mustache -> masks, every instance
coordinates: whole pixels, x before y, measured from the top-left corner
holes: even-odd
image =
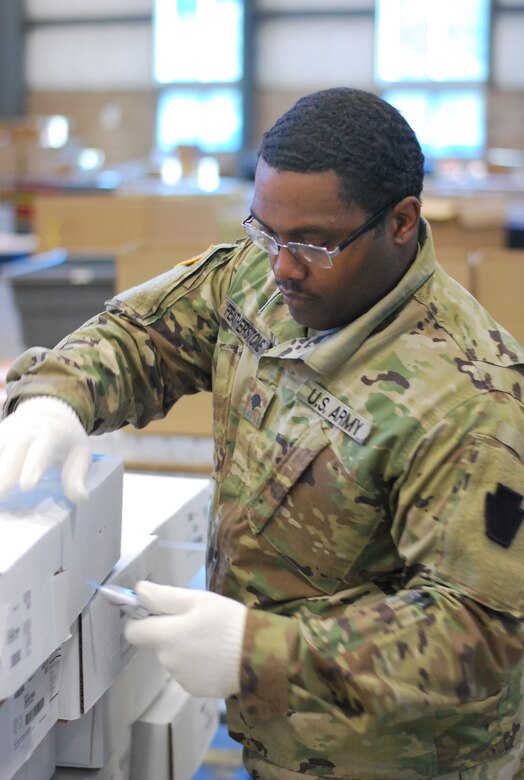
[[[276,278],[275,281],[278,288],[282,293],[289,294],[302,294],[303,290],[302,286],[300,282],[296,280],[289,280],[284,282]]]

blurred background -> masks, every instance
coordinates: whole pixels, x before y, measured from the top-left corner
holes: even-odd
[[[399,108],[416,131],[427,158],[422,213],[429,219],[440,263],[524,344],[524,0],[79,0],[0,0],[0,410],[4,399],[7,369],[24,347],[53,347],[64,335],[101,310],[108,298],[218,243],[237,239],[249,210],[256,151],[264,131],[304,93],[342,84],[376,92]],[[187,780],[202,762],[195,780],[242,780],[239,748],[218,725],[216,703],[184,711],[183,719],[195,744],[182,733],[182,748],[172,757],[174,711],[160,698],[161,716],[151,712],[164,728],[166,772],[145,772],[130,760],[132,721],[123,723],[120,713],[132,717],[120,701],[142,676],[131,670],[131,679],[112,685],[98,711],[119,712],[105,726],[112,753],[97,764],[81,762],[72,734],[63,723],[62,749],[57,748],[52,730],[16,776],[0,766],[0,780],[49,780],[58,764],[56,780]],[[177,518],[172,508],[179,476],[208,477],[213,467],[212,416],[210,392],[182,398],[165,418],[140,431],[128,428],[92,439],[94,452],[122,455],[127,472],[154,472],[151,503],[161,520]],[[186,514],[192,535],[179,555],[191,558],[202,580],[207,499]],[[76,722],[86,745],[96,745],[90,711]],[[11,748],[2,747],[11,730],[0,728],[0,765]],[[127,488],[126,519],[139,504]],[[112,728],[120,722],[125,738],[115,748]],[[158,483],[166,486],[167,508],[160,507]]]
[[[0,0],[0,306],[4,315],[0,329],[0,395],[5,367],[26,345],[54,346],[61,337],[100,309],[113,292],[135,285],[218,242],[234,240],[241,234],[240,223],[249,211],[255,155],[263,132],[304,93],[338,84],[373,90],[398,107],[417,132],[427,159],[422,213],[430,219],[440,261],[523,343],[524,227],[524,0],[275,0],[59,0]],[[185,408],[147,432],[210,434],[209,401],[197,397],[194,416]]]
[[[90,170],[141,162],[150,172],[179,147],[198,147],[199,154],[217,158],[223,175],[249,175],[253,155],[264,129],[301,94],[320,88],[343,84],[376,91],[399,107],[413,124],[425,148],[431,173],[448,172],[451,164],[478,176],[483,168],[520,166],[524,149],[524,2],[512,0],[333,0],[77,0],[2,0],[0,15],[0,118],[61,115],[68,121],[48,128],[47,144],[56,149],[67,140],[68,153],[50,155],[34,173],[53,173],[53,165]],[[137,173],[128,166],[120,175]]]

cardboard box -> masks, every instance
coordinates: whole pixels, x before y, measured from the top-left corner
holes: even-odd
[[[130,780],[131,766],[130,767],[131,755],[131,730],[129,730],[127,735],[126,742],[118,746],[118,748],[107,763],[102,768],[98,769],[60,767],[56,768],[51,780]]]
[[[37,115],[33,114],[0,120],[0,178],[8,182],[31,178],[56,176],[61,174],[70,155],[67,154],[69,137],[70,122],[68,118],[54,115]],[[61,120],[62,142],[61,148],[51,148],[50,139],[57,121]]]
[[[502,249],[492,250],[486,249],[476,255],[471,269],[472,275],[472,291],[475,296],[496,320],[514,336],[520,344],[524,346],[524,309],[522,295],[524,288],[524,251],[516,249]]]
[[[208,525],[208,516],[212,485],[211,480],[199,478],[187,478],[165,475],[125,473],[124,478],[123,521],[122,538],[124,544],[127,534],[153,534],[158,537],[157,563],[153,579],[162,584],[177,586],[187,586],[191,579],[204,564]]]
[[[146,648],[140,648],[130,662],[120,673],[113,684],[93,707],[78,719],[70,721],[59,721],[56,725],[56,766],[62,766],[99,769],[107,765],[118,751],[120,745],[130,741],[130,730],[133,723],[159,694],[169,677],[167,670],[161,666],[155,653]]]
[[[191,196],[175,196],[155,197],[148,199],[148,223],[145,244],[150,247],[200,247],[199,251],[204,251],[210,244],[218,242],[220,237],[219,231],[221,195],[197,195]]]
[[[212,437],[164,435],[135,435],[132,430],[122,429],[90,438],[93,451],[124,456],[125,469],[135,472],[178,475],[190,475],[209,477],[213,471],[213,442]]]
[[[89,603],[71,627],[71,637],[63,646],[63,666],[58,708],[60,718],[67,720],[78,718],[92,708],[114,682],[120,673],[136,654],[137,648],[124,639],[124,627],[127,617],[123,611],[109,603],[105,597],[96,592]],[[151,579],[156,566],[157,538],[152,536],[135,535],[122,540],[122,556],[105,582],[132,588],[139,579]]]
[[[22,684],[14,694],[0,703],[0,780],[11,780],[15,775],[31,757],[36,749],[50,732],[57,720],[61,657],[60,651],[56,651]]]
[[[172,679],[154,702],[134,724],[132,732],[131,771],[131,780],[190,780],[201,764],[208,750],[219,724],[218,700],[193,697],[185,691]]]
[[[146,199],[136,196],[120,196],[110,193],[99,194],[93,193],[38,193],[33,199],[33,232],[38,238],[41,251],[59,246],[66,248],[71,253],[80,253],[110,256],[116,249],[134,242],[140,244],[144,242],[147,232]]]
[[[60,246],[74,254],[107,255],[133,245],[150,249],[179,248],[185,251],[194,246],[197,251],[204,251],[210,244],[233,240],[241,235],[240,221],[245,217],[246,187],[239,187],[229,193],[199,194],[169,194],[117,192],[97,193],[37,193],[32,201],[33,229],[42,251]]]
[[[462,247],[466,249],[474,251],[486,246],[495,247],[503,247],[505,242],[506,235],[504,226],[481,228],[465,227],[455,220],[450,220],[441,222],[431,221],[432,234],[437,253],[440,253],[448,247]]]
[[[122,461],[119,457],[94,455],[88,474],[87,483],[89,498],[75,506],[63,495],[59,471],[51,468],[33,491],[23,492],[16,490],[0,504],[0,699],[10,697],[69,635],[71,624],[84,608],[93,592],[86,580],[103,580],[120,557],[123,471]]]
[[[471,275],[469,258],[470,254],[465,248],[445,247],[436,253],[439,262],[450,276],[451,276],[466,289],[471,291]]]
[[[183,396],[163,419],[152,421],[145,428],[137,429],[131,426],[127,426],[122,430],[129,434],[142,435],[195,436],[212,437],[213,422],[212,393],[208,392],[201,392],[196,394]]]
[[[55,757],[56,753],[55,746],[55,725],[48,733],[36,748],[29,758],[17,772],[13,777],[13,780],[50,780],[55,772]]]
[[[464,249],[474,251],[484,247],[504,247],[506,234],[505,223],[505,200],[488,197],[445,197],[423,196],[422,213],[429,221],[438,256],[448,247]]]
[[[205,243],[195,240],[193,244],[160,248],[154,248],[145,246],[122,248],[115,255],[115,288],[117,293],[138,285],[173,268],[176,264],[203,252],[207,247]],[[132,434],[190,436],[202,436],[211,437],[213,424],[212,393],[202,392],[189,396],[185,396],[178,401],[165,418],[151,422],[145,428],[139,429],[129,426],[123,429],[127,433]]]
[[[138,285],[171,269],[177,264],[200,254],[207,248],[202,242],[198,241],[192,244],[159,248],[155,248],[144,246],[131,246],[119,248],[115,256],[115,289],[117,293]]]
[[[131,750],[132,728],[121,731],[120,742],[115,746],[114,751],[103,767],[99,768],[65,767],[57,767],[51,780],[130,780],[131,766]]]

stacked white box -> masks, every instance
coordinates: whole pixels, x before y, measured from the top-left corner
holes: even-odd
[[[50,780],[54,774],[56,753],[55,725],[37,746],[29,758],[16,773],[11,780]]]
[[[219,719],[218,700],[195,697],[186,693],[175,681],[171,680],[153,703],[142,715],[133,726],[131,761],[131,780],[190,780],[201,764],[218,727]]]
[[[57,719],[60,678],[61,655],[59,649],[27,679],[14,695],[0,702],[0,780],[10,780],[19,774],[24,779],[24,771],[30,776],[31,767],[26,764],[54,727]],[[46,743],[48,751],[52,749],[51,742]],[[43,748],[41,758],[45,758],[47,752]]]
[[[129,732],[133,723],[152,702],[169,679],[168,671],[159,663],[156,654],[146,648],[140,648],[126,667],[122,670],[113,684],[88,712],[76,720],[58,722],[56,726],[56,766],[96,769],[104,768],[118,751],[120,746],[130,739]]]
[[[94,456],[87,478],[88,499],[75,507],[63,494],[59,472],[50,469],[37,488],[27,493],[16,491],[6,499],[0,501],[0,700],[11,696],[69,635],[71,624],[86,605],[93,591],[86,583],[87,579],[104,579],[120,556],[122,509],[122,488],[123,466],[121,459],[110,456]]]
[[[63,646],[63,659],[62,680],[58,705],[60,718],[67,720],[78,718],[89,710],[110,687],[124,668],[137,652],[137,648],[125,641],[124,628],[127,617],[123,611],[109,602],[98,590],[71,628],[71,637]],[[138,579],[151,579],[156,564],[157,536],[136,536],[127,538],[121,557],[105,582],[132,588]]]
[[[125,473],[124,478],[123,519],[123,540],[127,534],[140,533],[157,535],[159,539],[158,566],[155,580],[163,584],[185,587],[204,563],[208,524],[208,514],[212,483],[210,479],[177,477],[165,475]]]
[[[6,585],[24,583],[23,576],[17,582],[0,554],[0,635],[17,659],[24,654],[19,649],[23,632],[24,607],[30,613],[32,633],[59,648],[53,653],[56,688],[46,707],[38,710],[41,718],[16,749],[0,745],[0,756],[15,753],[16,761],[0,767],[0,780],[49,780],[50,762],[56,762],[55,780],[130,780],[133,722],[142,722],[142,713],[151,709],[153,696],[166,686],[172,697],[157,696],[163,725],[155,724],[153,741],[162,733],[177,744],[178,780],[189,766],[197,768],[218,724],[217,701],[192,698],[174,683],[151,651],[130,646],[122,635],[126,616],[87,584],[88,580],[133,587],[139,578],[188,587],[204,563],[210,483],[207,479],[131,474],[122,476],[121,459],[95,455],[89,475],[91,509],[85,503],[75,507],[62,496],[58,473],[50,471],[34,495],[17,493],[8,501],[9,528],[33,528],[33,535],[27,534],[29,551],[20,540],[17,550],[19,559],[29,555],[20,571],[28,572],[35,565],[41,574],[39,581],[30,580],[31,592],[24,606],[24,590],[13,605],[15,589]],[[0,702],[0,716],[12,720],[25,714],[14,712],[14,703]],[[2,674],[1,661],[10,657],[0,653],[0,690],[13,688],[11,673]],[[58,735],[59,749],[56,753],[54,735]],[[30,692],[25,706],[32,703]],[[13,615],[20,616],[15,626]],[[0,535],[2,518],[0,502]]]

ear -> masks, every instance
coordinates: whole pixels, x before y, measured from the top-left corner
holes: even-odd
[[[418,234],[420,221],[421,205],[420,201],[414,196],[407,196],[397,203],[392,210],[393,226],[393,239],[394,243],[400,246],[404,246],[413,241],[418,239]]]

